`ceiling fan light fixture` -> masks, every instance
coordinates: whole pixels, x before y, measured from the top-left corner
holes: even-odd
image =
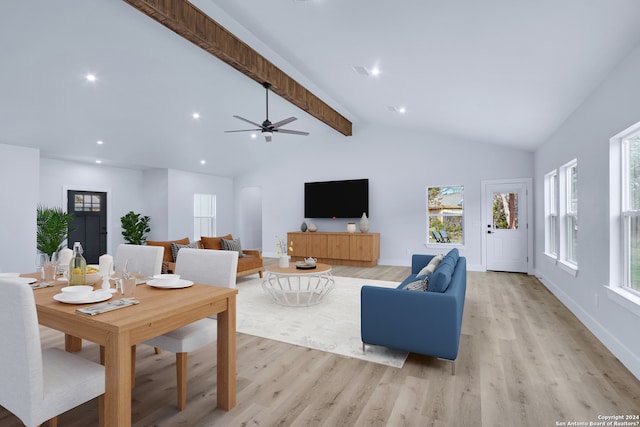
[[[263,130],[262,135],[266,137],[270,137],[273,136],[273,132],[269,131],[264,131]]]

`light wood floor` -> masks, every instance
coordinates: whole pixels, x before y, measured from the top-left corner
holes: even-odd
[[[402,370],[242,334],[237,337],[237,406],[229,413],[215,408],[215,346],[208,346],[190,355],[187,410],[179,413],[176,408],[174,355],[166,352],[156,356],[151,348],[142,345],[138,350],[136,386],[133,392],[133,422],[135,426],[484,426],[555,426],[567,421],[598,421],[598,415],[640,414],[640,383],[588,330],[533,277],[518,274],[469,272],[462,334],[455,376],[451,376],[448,362],[411,353]],[[400,281],[408,274],[409,268],[380,266],[370,269],[336,266],[334,275]],[[58,425],[84,427],[98,424],[97,401],[93,400],[60,416]],[[41,327],[43,345],[63,347],[63,335]],[[20,426],[19,420],[0,407],[0,426]],[[98,348],[87,342],[81,354],[98,361]],[[239,278],[240,290],[246,278]]]

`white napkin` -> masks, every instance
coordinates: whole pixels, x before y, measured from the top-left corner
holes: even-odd
[[[99,257],[99,273],[102,274],[111,274],[112,270],[113,262],[113,258],[110,254],[105,254]]]

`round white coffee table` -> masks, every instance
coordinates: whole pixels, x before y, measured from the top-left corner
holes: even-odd
[[[308,306],[318,304],[333,288],[335,284],[331,271],[331,266],[317,262],[315,269],[297,269],[294,262],[287,268],[282,268],[275,265],[265,266],[265,277],[262,283],[263,290],[278,304],[288,306]]]

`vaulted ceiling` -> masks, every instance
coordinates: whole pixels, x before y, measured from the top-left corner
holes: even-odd
[[[353,0],[195,0],[191,2],[353,123],[354,136],[362,126],[383,125],[532,150],[545,140],[580,104],[604,78],[640,41],[640,3],[636,0],[540,0],[533,2],[456,0],[447,2],[432,0],[404,2]],[[41,148],[43,156],[92,162],[99,158],[106,164],[131,167],[165,167],[233,176],[272,155],[329,138],[348,138],[279,96],[270,96],[270,118],[273,122],[294,115],[299,119],[285,127],[310,132],[310,136],[277,135],[270,144],[243,133],[228,134],[222,131],[246,128],[246,124],[232,117],[238,115],[260,123],[264,118],[264,91],[260,85],[121,0],[72,1],[12,0],[0,3],[0,143]],[[89,72],[97,76],[94,83],[84,79]]]

